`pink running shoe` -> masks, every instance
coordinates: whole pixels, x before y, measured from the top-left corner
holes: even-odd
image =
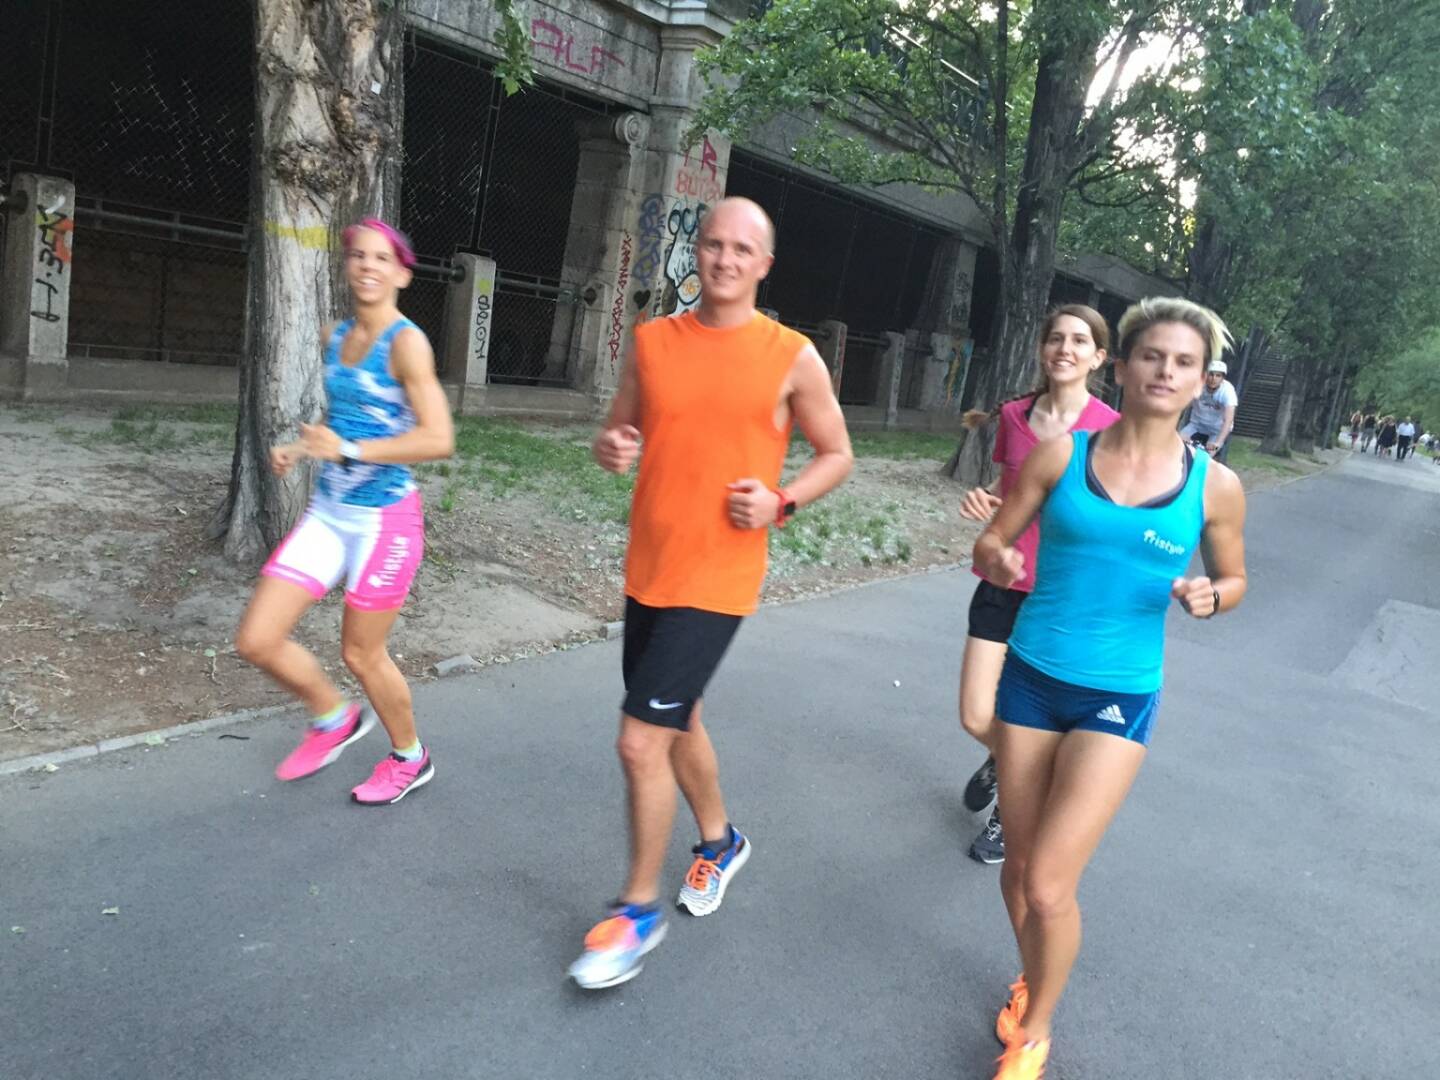
[[[355,802],[367,805],[383,805],[397,803],[411,791],[429,782],[433,778],[435,770],[427,747],[418,761],[407,761],[392,753],[378,763],[369,780],[352,789],[352,797]]]
[[[352,704],[346,723],[335,729],[325,732],[310,727],[299,746],[279,764],[276,770],[276,777],[283,781],[296,780],[313,774],[336,760],[347,746],[363,737],[376,723],[377,717],[372,709]]]

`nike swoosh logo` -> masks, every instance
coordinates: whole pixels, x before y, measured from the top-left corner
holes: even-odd
[[[669,710],[681,707],[685,703],[681,702],[667,703],[662,703],[656,698],[649,699],[649,707],[658,710]]]

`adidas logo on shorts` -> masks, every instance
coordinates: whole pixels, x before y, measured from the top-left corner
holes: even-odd
[[[1096,718],[1108,722],[1123,725],[1127,723],[1126,719],[1117,705],[1112,704],[1097,712]]]

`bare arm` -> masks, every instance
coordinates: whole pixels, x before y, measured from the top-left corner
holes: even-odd
[[[446,458],[454,453],[454,432],[449,403],[436,375],[433,352],[423,332],[407,327],[394,337],[390,359],[391,372],[403,388],[416,418],[415,427],[399,436],[358,441],[359,461],[384,464],[408,464]],[[302,438],[308,456],[331,461],[341,461],[339,436],[327,426],[302,425]]]
[[[787,402],[795,422],[814,450],[814,456],[784,489],[798,507],[812,503],[843,482],[853,468],[853,452],[843,414],[834,393],[829,372],[813,346],[807,344],[797,357],[788,380]],[[780,507],[780,496],[755,478],[740,478],[729,485],[728,511],[732,524],[739,528],[765,528],[776,521]]]
[[[1069,464],[1074,444],[1073,437],[1066,435],[1037,446],[1025,460],[1013,489],[1001,505],[994,519],[975,545],[973,556],[974,565],[986,579],[1007,588],[1025,574],[1023,555],[1012,545],[1034,519]]]
[[[610,406],[606,421],[592,444],[592,455],[603,468],[616,473],[624,473],[633,465],[639,454],[640,446],[640,389],[638,377],[634,369],[632,360],[623,366],[619,386]]]
[[[1225,445],[1233,428],[1237,406],[1227,406],[1224,411],[1224,417],[1221,430],[1214,440],[1214,446],[1218,448]]]
[[[1202,618],[1235,608],[1244,597],[1248,586],[1245,566],[1243,529],[1246,509],[1243,487],[1235,472],[1213,461],[1208,468],[1204,497],[1206,518],[1202,539],[1202,559],[1207,573],[1202,577],[1177,580],[1171,591],[1191,615]],[[1218,592],[1219,606],[1215,608],[1215,597]]]

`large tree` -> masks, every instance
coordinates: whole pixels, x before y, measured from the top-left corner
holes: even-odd
[[[993,352],[977,383],[977,397],[990,402],[1016,389],[1028,377],[1055,270],[1058,239],[1067,198],[1080,189],[1102,188],[1134,173],[1154,173],[1155,163],[1134,127],[1153,106],[1153,76],[1129,70],[1138,49],[1157,40],[1187,41],[1205,4],[1188,0],[1043,0],[994,4],[966,1],[926,5],[890,0],[777,0],[762,16],[743,23],[708,57],[713,84],[697,122],[743,138],[782,112],[798,115],[811,125],[811,134],[796,143],[795,157],[848,182],[876,184],[908,182],[967,194],[988,217],[999,262],[1000,286]],[[947,470],[967,483],[988,474],[991,434],[983,430],[963,439]]]
[[[229,492],[212,525],[213,535],[224,537],[227,556],[253,561],[278,542],[304,507],[311,478],[309,469],[296,469],[282,481],[270,474],[268,448],[297,437],[299,423],[312,422],[324,412],[320,372],[322,327],[341,313],[346,295],[338,254],[340,229],[360,216],[386,214],[398,206],[403,13],[398,6],[377,0],[255,0],[256,95],[247,306],[248,346],[241,365],[239,413]]]

